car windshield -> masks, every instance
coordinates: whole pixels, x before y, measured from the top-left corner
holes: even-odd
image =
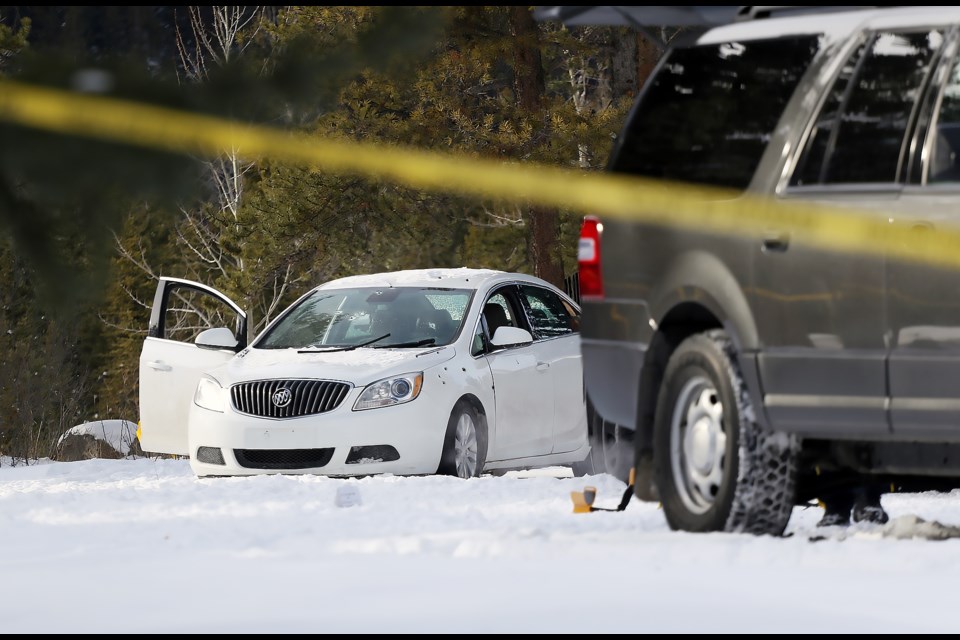
[[[288,311],[254,347],[266,349],[292,348],[322,351],[368,346],[372,348],[440,346],[450,344],[457,336],[473,292],[469,290],[417,287],[395,287],[381,288],[363,287],[361,288],[316,290]]]

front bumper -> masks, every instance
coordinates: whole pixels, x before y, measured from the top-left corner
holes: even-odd
[[[317,415],[285,419],[261,418],[237,413],[231,407],[221,414],[192,405],[189,418],[189,446],[191,467],[198,476],[237,476],[275,473],[350,476],[390,473],[407,475],[435,473],[439,465],[449,413],[435,410],[437,405],[422,397],[402,405],[362,411],[351,411],[355,396],[351,393],[343,404],[332,411]],[[218,449],[224,464],[201,462],[197,456],[199,448],[204,448],[204,459],[218,458],[211,450]],[[314,460],[320,466],[305,466]]]

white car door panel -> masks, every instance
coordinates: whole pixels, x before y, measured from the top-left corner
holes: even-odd
[[[544,341],[543,346],[549,348],[550,370],[552,379],[555,402],[554,406],[555,414],[552,431],[553,445],[552,453],[562,453],[575,450],[583,445],[583,435],[586,431],[586,414],[579,337],[579,333],[565,337],[560,337]]]
[[[538,370],[538,364],[544,362],[535,346],[530,345],[492,353],[486,357],[493,376],[496,413],[496,448],[490,459],[501,460],[550,454],[552,446],[552,432],[553,411],[543,409],[552,405],[553,385],[548,369]]]
[[[161,278],[155,295],[148,334],[141,351],[139,370],[140,427],[138,431],[141,448],[146,452],[182,455],[188,455],[187,417],[201,374],[232,359],[246,343],[246,314],[231,300],[219,292],[199,283],[171,278]],[[238,346],[234,349],[201,348],[192,341],[201,331],[233,323]]]
[[[550,433],[552,453],[565,453],[583,447],[587,430],[579,331],[579,309],[572,302],[561,297],[557,292],[538,286],[524,284],[519,287],[525,311],[536,336],[533,346],[537,351],[543,368],[549,371],[554,399]]]
[[[202,349],[191,343],[184,343],[148,337],[144,342],[140,362],[140,441],[142,450],[154,453],[187,455],[187,417],[200,376],[206,371],[224,363],[236,354],[231,351]]]

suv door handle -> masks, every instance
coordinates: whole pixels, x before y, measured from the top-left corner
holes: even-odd
[[[766,252],[777,252],[781,253],[788,250],[790,241],[790,236],[789,232],[770,232],[765,234],[762,240],[762,250]]]
[[[150,361],[145,364],[151,368],[160,371],[172,371],[172,366],[169,365],[161,361]]]
[[[536,366],[536,370],[540,371],[544,371],[550,368],[550,364],[546,362],[538,362]]]

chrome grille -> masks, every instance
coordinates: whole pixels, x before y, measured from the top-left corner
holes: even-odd
[[[333,410],[341,404],[351,388],[349,384],[335,381],[294,379],[296,380],[265,380],[237,384],[231,387],[231,398],[234,408],[239,412],[254,416],[270,418],[291,418],[319,414]],[[275,395],[280,401],[281,406],[274,402]],[[288,394],[284,393],[284,389],[289,392],[289,401],[285,404]]]

